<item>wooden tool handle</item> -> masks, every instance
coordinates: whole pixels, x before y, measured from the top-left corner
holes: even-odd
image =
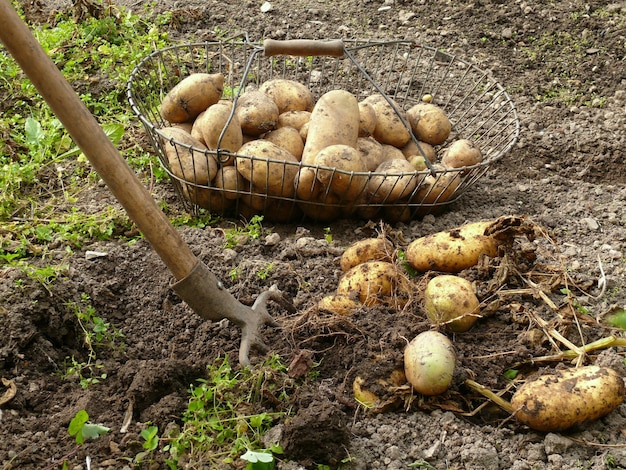
[[[344,54],[344,43],[340,40],[325,41],[319,40],[278,40],[266,39],[263,43],[264,55],[269,57],[279,55],[306,56],[321,56],[342,57]]]
[[[114,195],[172,273],[176,279],[182,279],[190,273],[199,261],[172,225],[104,132],[96,120],[69,84],[7,0],[0,0],[0,39],[41,94]]]

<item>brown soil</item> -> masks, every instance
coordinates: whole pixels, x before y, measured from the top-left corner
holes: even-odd
[[[468,377],[498,392],[508,387],[502,372],[515,366],[524,374],[533,372],[529,359],[556,353],[555,346],[539,328],[533,314],[544,319],[577,346],[620,331],[611,330],[602,319],[612,308],[625,306],[626,144],[626,3],[491,1],[431,3],[419,0],[272,1],[272,10],[261,14],[259,1],[160,1],[148,11],[173,11],[171,32],[178,42],[215,38],[216,31],[247,31],[252,39],[333,38],[410,39],[454,53],[491,72],[509,91],[520,115],[522,131],[519,143],[444,214],[387,226],[374,221],[344,220],[326,224],[266,224],[264,237],[224,250],[224,233],[234,222],[225,220],[217,227],[180,229],[183,238],[240,301],[250,305],[261,291],[275,284],[291,299],[298,312],[291,314],[272,302],[269,310],[281,327],[264,329],[266,344],[288,364],[297,356],[302,370],[288,407],[293,416],[276,422],[272,435],[286,450],[277,468],[316,468],[319,463],[349,469],[424,467],[442,469],[593,469],[626,467],[626,405],[605,417],[561,434],[534,432],[489,405],[473,413],[485,400],[463,384]],[[130,462],[142,449],[139,433],[150,421],[162,431],[179,422],[189,397],[188,389],[219,356],[236,358],[241,334],[233,325],[204,323],[168,288],[172,277],[145,240],[134,243],[98,242],[64,259],[70,268],[49,290],[11,267],[0,270],[0,376],[13,381],[18,394],[0,409],[0,462],[4,469],[59,468],[64,459],[72,469],[84,469],[87,455],[93,469],[133,468]],[[419,236],[473,221],[520,214],[543,230],[534,241],[520,235],[503,256],[461,273],[478,284],[481,301],[492,308],[470,331],[451,335],[459,357],[451,389],[439,397],[421,397],[402,387],[391,394],[375,383],[401,365],[405,342],[429,328],[418,297],[402,311],[389,304],[365,308],[346,318],[315,310],[318,299],[335,290],[340,274],[338,256],[354,241],[383,232],[401,249]],[[80,326],[68,303],[77,302],[86,293],[99,315],[124,333],[125,348],[97,349],[106,379],[85,389],[60,375],[68,358],[87,361]],[[79,448],[66,430],[71,419],[81,408],[88,411],[91,421],[110,427],[112,432]],[[358,374],[388,402],[383,413],[366,412],[353,398],[352,383]],[[625,374],[623,349],[611,349],[585,357],[585,362],[609,365]],[[49,19],[50,8],[71,8],[61,1],[44,6],[23,2],[32,24]],[[78,204],[117,204],[105,190]],[[140,468],[165,468],[166,453],[160,450]],[[528,288],[529,279],[541,285],[556,309],[535,291],[501,292]],[[171,188],[164,186],[159,192],[175,209],[177,202]],[[130,404],[133,418],[126,433],[119,432]],[[574,306],[560,290],[567,287],[577,296]],[[62,246],[47,258],[60,260],[67,256]],[[145,2],[122,1],[140,12]],[[547,371],[558,366],[558,360],[539,364]],[[87,249],[107,254],[87,260]],[[267,400],[260,409],[274,412],[277,407]],[[271,264],[268,277],[261,279],[258,273]],[[317,376],[313,381],[308,373],[314,362]],[[252,363],[259,364],[265,356],[255,354]],[[198,463],[185,468],[211,468]],[[329,226],[332,243],[325,238]]]

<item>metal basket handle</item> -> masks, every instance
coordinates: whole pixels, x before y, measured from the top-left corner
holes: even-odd
[[[344,56],[344,44],[342,40],[322,41],[324,40],[279,40],[267,39],[263,41],[264,56],[269,57],[278,55],[307,56],[323,56],[340,57]]]

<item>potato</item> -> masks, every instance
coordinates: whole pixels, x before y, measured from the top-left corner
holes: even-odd
[[[437,173],[437,176],[428,175],[421,183],[418,190],[412,198],[412,202],[427,204],[443,203],[451,199],[461,183],[461,174],[455,170],[443,173]],[[442,170],[442,166],[434,163],[433,168],[436,170]]]
[[[299,134],[303,142],[306,143],[307,138],[310,125],[310,121],[306,122],[306,124],[305,122],[299,130]]]
[[[376,113],[373,107],[368,103],[363,101],[359,103],[359,131],[358,133],[359,137],[367,137],[372,135],[376,127]]]
[[[454,275],[439,275],[429,281],[424,292],[424,308],[429,319],[436,325],[444,325],[446,329],[454,333],[465,332],[471,328],[480,315],[479,301],[476,296],[472,283],[465,279]]]
[[[340,217],[343,209],[340,203],[340,197],[332,193],[326,193],[324,189],[315,197],[307,201],[300,201],[298,204],[303,213],[313,220],[320,222],[325,222],[334,220]]]
[[[357,140],[357,149],[365,166],[368,171],[375,171],[383,160],[383,149],[381,144],[372,137],[359,137]]]
[[[219,101],[223,93],[224,76],[220,74],[195,73],[183,79],[168,92],[161,103],[160,109],[160,113],[163,118],[171,123],[178,123],[189,122],[196,118],[200,113]]]
[[[376,260],[389,262],[393,261],[394,248],[391,242],[384,238],[367,238],[358,241],[353,244],[344,251],[340,259],[340,266],[342,271],[346,272],[355,266],[362,263]]]
[[[238,97],[236,105],[236,114],[242,130],[244,134],[255,136],[259,136],[276,128],[279,115],[278,107],[272,98],[258,90],[247,90]]]
[[[319,169],[317,173],[317,179],[323,184],[329,188],[331,192],[341,197],[342,201],[353,202],[363,192],[367,184],[368,179],[368,175],[364,174],[353,174],[356,173],[365,173],[366,169],[358,151],[353,147],[346,145],[331,145],[321,150],[317,155],[315,159],[315,164],[321,167],[326,167],[333,168],[336,170]]]
[[[322,149],[329,146],[338,144],[345,145],[355,148],[357,143],[359,122],[359,114],[358,103],[353,94],[343,90],[333,90],[322,95],[315,105],[312,112],[302,158],[302,163],[314,165],[315,158]]]
[[[413,166],[405,159],[397,159],[393,160],[383,161],[375,171],[377,174],[372,176],[368,183],[368,192],[371,196],[371,201],[376,203],[389,202],[393,202],[408,196],[415,190],[418,180]]]
[[[218,167],[215,159],[207,150],[203,143],[194,138],[187,132],[182,129],[174,127],[167,127],[159,130],[166,138],[163,138],[165,154],[172,172],[175,176],[189,182],[201,185],[208,185],[211,180],[215,177]],[[188,148],[185,146],[191,146],[201,150],[199,151]],[[169,139],[174,139],[175,143],[173,145]]]
[[[458,139],[451,144],[443,153],[441,162],[444,167],[451,168],[461,168],[476,165],[482,162],[482,155],[479,147],[474,141],[467,139]]]
[[[288,111],[279,115],[276,128],[287,127],[292,127],[299,130],[303,127],[302,126],[309,122],[311,117],[311,111]]]
[[[408,110],[406,114],[414,134],[418,139],[432,145],[439,145],[446,141],[451,132],[451,124],[443,109],[434,104],[422,102],[415,105]]]
[[[359,301],[368,306],[390,301],[400,308],[407,304],[412,295],[409,280],[394,264],[383,261],[368,261],[352,268],[343,275],[338,284],[337,294],[349,296],[356,294]]]
[[[413,140],[410,140],[405,146],[400,149],[406,159],[410,161],[410,158],[414,156],[420,156],[428,159],[431,163],[435,162],[437,158],[437,154],[434,147],[426,142],[422,142],[418,141],[417,145]]]
[[[225,199],[236,199],[239,197],[241,192],[249,189],[249,185],[234,166],[227,166],[219,168],[213,182],[213,186],[223,191]]]
[[[360,307],[359,303],[347,296],[343,295],[334,294],[326,296],[319,301],[317,305],[320,310],[328,311],[341,316],[349,315],[354,312]]]
[[[379,413],[390,411],[397,408],[403,404],[403,397],[397,392],[399,388],[405,386],[407,382],[403,367],[397,367],[395,361],[391,361],[384,357],[377,356],[371,359],[368,358],[361,368],[362,372],[358,373],[353,382],[353,393],[355,398],[359,404],[366,407],[370,412]]]
[[[377,216],[381,209],[381,206],[378,206],[371,203],[367,194],[362,194],[352,206],[346,208],[345,214],[347,218],[348,217],[355,216],[361,219],[374,220]]]
[[[176,123],[172,124],[172,127],[178,128],[183,130],[188,133],[191,134],[193,126],[193,122],[185,122],[181,123]]]
[[[363,102],[370,105],[375,110],[376,118],[376,125],[372,134],[375,139],[383,144],[388,144],[399,148],[405,146],[410,139],[410,132],[384,96],[380,94],[375,94],[366,98]],[[402,113],[401,108],[392,100],[398,111]]]
[[[263,137],[263,139],[271,142],[282,148],[288,150],[291,154],[295,156],[298,161],[300,160],[302,155],[304,144],[299,132],[294,127],[282,127],[267,133]]]
[[[312,167],[302,167],[299,171],[294,181],[295,193],[298,199],[309,201],[317,200],[321,192],[326,190],[321,182],[316,177],[317,170]]]
[[[401,150],[394,146],[387,144],[381,144],[382,152],[382,157],[383,161],[396,160],[406,160]]]
[[[196,187],[189,185],[183,185],[182,192],[185,197],[194,204],[207,210],[214,213],[222,213],[227,212],[233,209],[235,205],[235,201],[231,199],[225,198],[226,194],[211,188]]]
[[[194,123],[192,131],[200,133],[207,147],[212,150],[217,150],[219,144],[219,149],[234,153],[237,152],[243,143],[243,136],[240,124],[236,114],[232,116],[232,120],[228,122],[232,109],[232,102],[223,100],[211,106],[199,116]],[[220,142],[219,139],[222,132],[226,126],[226,130]]]
[[[290,111],[311,111],[314,104],[314,98],[308,87],[303,84],[293,80],[279,78],[268,80],[261,84],[259,91],[269,96],[276,104],[280,114]]]
[[[297,165],[288,164],[298,162],[297,158],[286,150],[266,140],[258,139],[245,144],[239,149],[236,164],[237,169],[244,178],[252,184],[253,188],[260,192],[275,196],[292,197],[295,193],[294,181],[299,169]],[[247,158],[244,155],[256,158]]]
[[[511,402],[516,418],[536,431],[550,432],[563,431],[575,425],[592,421],[604,416],[617,408],[623,402],[626,391],[623,378],[613,369],[592,365],[573,369],[555,371],[554,373],[544,375],[535,380],[523,384],[512,397]]]
[[[416,171],[424,171],[428,169],[427,165],[426,160],[423,156],[419,155],[413,155],[407,159]]]
[[[467,224],[457,228],[432,234],[416,239],[408,245],[405,254],[407,262],[417,271],[424,272],[431,270],[452,273],[457,273],[475,265],[483,254],[494,258],[497,254],[498,242],[494,237],[484,235],[485,229],[492,225],[492,221],[486,221]]]
[[[452,382],[456,361],[456,354],[452,343],[444,334],[434,331],[427,331],[421,333],[409,342],[404,352],[404,367],[406,379],[412,385],[414,390],[423,395],[437,395],[446,391]]]

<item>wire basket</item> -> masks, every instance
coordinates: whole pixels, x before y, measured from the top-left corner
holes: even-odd
[[[263,45],[240,39],[226,41],[197,43],[173,46],[151,53],[136,66],[127,83],[127,96],[131,106],[144,126],[160,162],[169,175],[184,209],[193,214],[208,212],[224,215],[239,215],[248,218],[257,213],[272,221],[294,221],[306,216],[321,221],[350,217],[363,218],[379,217],[391,221],[406,221],[444,209],[457,200],[499,159],[513,147],[519,136],[519,120],[513,102],[503,87],[488,73],[453,55],[411,41],[341,40],[342,55],[266,55]],[[458,138],[472,139],[479,147],[483,156],[482,162],[473,166],[451,169],[429,165],[425,170],[392,175],[373,172],[357,173],[302,163],[268,160],[250,163],[283,166],[286,175],[310,166],[317,176],[319,171],[331,172],[331,178],[367,178],[369,182],[394,177],[397,184],[405,184],[410,174],[412,192],[395,201],[372,197],[371,184],[366,185],[360,197],[347,201],[327,190],[313,201],[293,196],[279,196],[265,188],[244,183],[226,190],[216,181],[200,184],[196,175],[181,177],[173,172],[165,151],[168,144],[180,152],[217,160],[222,165],[236,165],[243,160],[257,158],[226,151],[195,148],[166,136],[160,129],[172,125],[159,114],[160,104],[167,92],[186,76],[199,72],[224,74],[224,98],[235,101],[246,89],[257,88],[268,79],[285,78],[306,84],[316,98],[333,89],[348,90],[360,101],[373,94],[380,93],[397,104],[399,114],[420,102],[425,95],[432,95],[432,101],[444,110],[452,125],[452,132],[443,147]],[[285,179],[282,184],[293,185],[293,181]]]

